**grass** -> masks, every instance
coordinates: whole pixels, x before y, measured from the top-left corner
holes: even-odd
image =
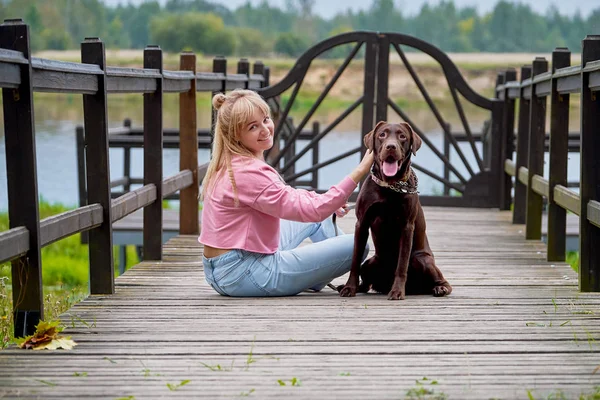
[[[572,251],[567,253],[566,261],[576,273],[579,269],[579,252],[576,252]]]
[[[45,318],[47,321],[56,319],[75,304],[85,298],[88,294],[87,287],[74,287],[70,288],[64,287],[49,288],[51,289],[44,288],[44,302]],[[0,279],[0,349],[6,348],[14,339],[13,333],[14,333],[12,313],[12,290],[6,283],[8,279],[5,276]]]
[[[50,320],[56,319],[75,304],[88,295],[89,263],[88,244],[81,244],[80,235],[74,235],[42,248],[41,252],[42,260],[42,280],[43,284],[45,319]],[[13,315],[11,263],[0,264],[0,348],[6,348],[13,340]],[[67,211],[72,208],[56,203],[50,203],[42,199],[39,203],[39,214],[41,219]],[[134,246],[127,246],[127,268],[139,262]],[[8,230],[9,224],[7,213],[0,213],[0,232]],[[118,246],[114,246],[114,257],[115,265],[118,265]]]
[[[406,392],[405,397],[406,400],[445,400],[449,398],[445,393],[441,392],[436,392],[435,389],[438,382],[437,380],[433,380],[426,377],[421,378],[423,379],[417,379],[415,385]]]
[[[600,386],[596,386],[589,392],[581,392],[578,397],[574,397],[565,394],[562,390],[558,389],[550,393],[545,397],[536,397],[533,392],[534,391],[528,390],[526,391],[527,397],[530,400],[544,399],[549,400],[565,400],[569,399],[578,400],[600,400]]]

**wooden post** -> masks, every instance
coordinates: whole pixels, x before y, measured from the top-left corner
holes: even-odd
[[[123,187],[123,192],[126,193],[131,191],[131,148],[127,146],[123,146],[123,175],[127,180]],[[122,275],[125,271],[127,263],[127,245],[119,245],[119,260],[118,265],[119,275]],[[123,126],[129,129],[128,135],[131,134],[131,127],[132,123],[131,119],[127,118],[123,120]]]
[[[131,190],[131,147],[124,147],[124,162],[123,166],[124,176],[128,179],[126,184],[124,186],[124,192],[126,193]],[[124,127],[131,129],[131,120],[128,118],[124,120]]]
[[[253,65],[253,72],[251,72],[255,75],[262,75],[264,78],[264,69],[265,69],[264,65],[261,60],[260,62],[258,59]],[[266,86],[264,80],[260,83],[260,87],[262,88]]]
[[[526,220],[526,197],[527,189],[525,185],[518,180],[518,172],[521,167],[527,167],[528,163],[529,127],[530,100],[525,99],[523,95],[523,89],[520,89],[519,96],[519,110],[517,134],[517,140],[515,188],[513,211],[513,224],[525,224]],[[521,84],[525,80],[531,78],[531,66],[521,66],[520,80]]]
[[[493,99],[492,102],[490,136],[490,150],[490,165],[492,180],[489,190],[490,199],[496,208],[500,206],[500,181],[504,173],[504,161],[502,155],[502,149],[505,142],[505,131],[503,127],[504,117],[504,101],[497,99]]]
[[[381,35],[378,39],[379,43],[378,48],[377,75],[376,79],[377,83],[376,100],[376,116],[375,120],[378,122],[387,120],[388,99],[389,79],[389,53],[390,41],[388,35]]]
[[[20,66],[21,83],[17,89],[6,88],[2,89],[3,97],[4,125],[6,152],[9,228],[24,227],[29,231],[29,249],[25,255],[11,262],[13,298],[14,337],[23,337],[34,333],[39,320],[44,318],[40,234],[38,200],[32,76],[29,28],[21,19],[7,19],[0,27],[0,47],[6,49],[20,51],[29,62]]]
[[[547,261],[565,261],[566,257],[566,210],[554,202],[554,187],[558,185],[567,186],[568,146],[569,114],[570,94],[561,95],[557,91],[557,80],[553,78],[551,95],[549,161],[549,186],[548,209],[547,248]],[[552,54],[552,73],[558,69],[570,66],[571,52],[566,48],[557,48]]]
[[[444,156],[450,161],[450,142],[445,134],[443,137],[443,146]],[[447,181],[450,181],[450,171],[448,165],[444,163],[443,167],[444,171],[443,176]],[[444,183],[443,190],[443,196],[449,196],[450,192],[450,187]],[[451,124],[446,123],[446,130],[451,134]]]
[[[76,146],[78,166],[78,184],[79,206],[80,207],[87,205],[87,198],[86,181],[85,174],[86,176],[85,159],[85,134],[83,126],[76,126]]]
[[[312,166],[319,164],[319,143],[317,142],[312,148]],[[311,185],[314,190],[318,189],[318,170],[311,172],[312,176]],[[318,121],[313,122],[312,136],[314,139],[319,133],[320,129],[320,125]]]
[[[497,87],[504,83],[504,75],[498,72],[494,92],[494,98],[492,106],[492,111],[490,133],[490,142],[489,146],[490,152],[490,168],[492,175],[492,181],[496,183],[491,185],[489,194],[499,207],[501,190],[500,183],[504,174],[503,145],[505,142],[506,133],[504,127],[504,102],[499,99]]]
[[[498,73],[496,79],[494,94],[494,98],[498,99],[499,98],[499,94],[497,88],[505,83],[505,78],[504,73]]]
[[[500,184],[500,210],[509,210],[512,202],[512,177],[505,172],[504,166],[506,159],[511,159],[514,151],[514,141],[515,137],[514,132],[515,106],[515,100],[509,98],[508,89],[504,87],[504,119],[503,123],[504,137],[505,139],[502,148],[502,157],[501,168],[502,168]],[[516,71],[513,69],[509,69],[504,74],[504,84],[515,81],[516,79]]]
[[[374,115],[375,95],[377,54],[378,48],[378,42],[374,40],[367,40],[365,43],[366,48],[365,55],[365,62],[363,90],[362,122],[360,139],[358,143],[361,149],[360,156],[361,160],[366,152],[363,142],[363,137],[374,128],[375,124],[374,119]]]
[[[85,138],[85,134],[83,126],[76,126],[76,146],[78,169],[77,168],[78,178],[78,185],[79,207],[82,207],[88,204],[87,199],[86,167],[85,153],[86,151]],[[88,230],[80,233],[80,239],[82,244],[89,244]]]
[[[270,84],[270,67],[265,65],[263,75],[264,76],[264,80],[263,87],[268,87]]]
[[[248,90],[249,86],[250,64],[246,58],[242,58],[238,61],[237,68],[237,73],[240,74],[246,75],[247,80],[245,81],[244,88]]]
[[[156,186],[156,201],[144,208],[143,237],[143,254],[144,260],[162,260],[162,227],[163,223],[162,198],[163,164],[162,156],[163,146],[163,87],[162,77],[156,79],[156,91],[152,93],[144,93],[144,185],[152,184]],[[162,74],[163,64],[163,53],[158,45],[149,45],[144,50],[144,69],[158,69]]]
[[[187,92],[181,93],[179,97],[180,107],[180,170],[190,170],[193,175],[193,181],[191,186],[182,190],[180,194],[180,234],[199,235],[199,215],[198,204],[199,190],[198,167],[198,145],[197,122],[196,97],[196,78],[191,80],[191,89]],[[180,55],[180,70],[193,72],[195,77],[196,72],[196,55],[191,52],[185,52]]]
[[[580,195],[581,203],[579,247],[580,251],[579,282],[579,287],[582,292],[600,291],[600,251],[596,248],[600,243],[600,228],[593,225],[588,221],[588,204],[590,200],[600,201],[600,94],[589,89],[589,72],[582,71],[581,78],[581,140]],[[585,67],[587,63],[600,59],[600,35],[589,35],[582,41],[581,68]]]
[[[284,156],[280,162],[282,167],[286,165],[296,154],[296,141],[293,141],[287,152]],[[284,142],[284,147],[287,146],[287,143],[290,139],[293,132],[288,130],[286,134],[281,135]],[[296,167],[294,163],[286,172],[285,174],[289,176],[296,174]],[[293,127],[294,125],[293,118],[288,116],[289,125]],[[287,183],[295,185],[296,180]]]
[[[218,91],[212,92],[212,96],[213,96],[218,93],[226,93],[227,71],[227,59],[221,56],[216,56],[213,60],[213,72],[218,73],[224,74],[224,78],[222,82],[222,88]],[[212,111],[211,120],[211,145],[214,138],[215,128],[216,122],[216,118],[217,112],[212,107],[212,97],[211,98],[211,107]],[[212,153],[212,145],[211,147],[211,155]]]
[[[526,198],[527,207],[526,210],[526,239],[533,240],[541,240],[541,230],[543,206],[543,197],[532,189],[532,179],[534,175],[539,175],[543,177],[545,133],[546,101],[546,96],[537,97],[535,93],[535,85],[531,84],[531,89],[528,160],[528,182]],[[546,59],[542,57],[538,57],[533,61],[532,74],[533,78],[538,75],[548,71],[548,63]]]
[[[114,294],[114,265],[113,258],[111,196],[107,109],[107,91],[105,50],[103,42],[97,38],[86,38],[81,45],[81,58],[83,63],[98,65],[105,73],[98,76],[98,89],[96,94],[83,94],[84,116],[84,125],[86,141],[86,168],[87,194],[88,204],[100,204],[103,209],[103,221],[100,226],[89,231],[90,283],[90,294]]]

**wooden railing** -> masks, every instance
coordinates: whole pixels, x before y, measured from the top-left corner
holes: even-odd
[[[525,233],[526,239],[539,240],[541,236],[543,198],[548,202],[547,261],[564,261],[566,241],[566,214],[570,212],[580,216],[579,245],[579,286],[581,291],[600,291],[600,252],[594,247],[600,245],[600,35],[588,35],[582,42],[581,65],[570,66],[571,54],[567,48],[557,48],[552,54],[551,71],[545,58],[536,58],[531,65],[521,67],[520,81],[516,80],[515,70],[505,72],[496,88],[497,97],[505,102],[503,129],[503,141],[505,148],[505,173],[500,183],[503,191],[501,208],[509,210],[511,203],[511,190],[514,189],[514,202],[513,223],[526,224]],[[569,118],[570,94],[580,94],[580,174],[579,193],[568,188],[567,178],[568,152],[572,144],[569,139]],[[544,178],[544,153],[547,111],[546,101],[550,98],[549,171],[548,178]],[[517,117],[516,163],[512,161],[513,149],[515,113]],[[518,98],[519,108],[515,111],[515,105]],[[514,188],[511,181],[514,176]]]
[[[119,197],[131,191],[131,186],[143,184],[144,178],[133,176],[131,172],[132,155],[131,150],[136,148],[140,149],[144,147],[144,131],[142,127],[132,126],[131,120],[125,119],[122,127],[110,128],[108,134],[108,142],[109,148],[123,149],[123,168],[122,176],[111,180],[111,198]],[[77,173],[78,181],[79,205],[83,206],[87,205],[87,191],[85,161],[85,131],[83,126],[76,126],[76,148],[78,169]],[[305,174],[297,176],[293,165],[286,175],[286,182],[294,186],[300,186],[315,189],[319,188],[318,173],[314,172],[310,179],[298,179]],[[168,128],[163,130],[163,149],[180,149],[180,133],[178,129]],[[197,141],[198,149],[211,149],[212,143],[212,133],[210,129],[197,129]],[[301,132],[297,139],[304,141],[309,141],[319,134],[320,124],[314,121],[312,130],[305,130]],[[282,164],[287,162],[295,154],[296,148],[294,141],[282,159]],[[319,142],[311,148],[313,165],[318,164],[319,156]],[[162,197],[169,200],[180,200],[179,193],[173,193]],[[293,127],[293,122],[290,118],[289,124]],[[284,146],[288,136],[283,139]]]
[[[164,71],[162,50],[156,46],[145,47],[143,69],[106,66],[104,43],[97,38],[86,38],[81,45],[81,63],[53,61],[31,57],[29,27],[20,20],[7,20],[0,27],[0,85],[3,97],[8,193],[9,230],[0,233],[0,262],[11,261],[15,336],[31,334],[38,321],[44,318],[41,255],[40,250],[43,246],[86,230],[89,236],[90,294],[112,294],[114,290],[112,223],[139,209],[144,209],[143,244],[144,260],[160,260],[162,256],[162,199],[175,192],[180,191],[180,234],[198,234],[198,189],[207,165],[199,166],[197,159],[198,143],[196,109],[196,91],[212,92],[243,88],[257,89],[267,85],[270,71],[259,62],[254,64],[252,74],[247,60],[239,60],[236,74],[227,74],[227,60],[221,57],[215,58],[212,72],[196,72],[196,54],[184,52],[180,55],[180,71]],[[44,92],[82,94],[84,107],[85,151],[85,169],[87,184],[87,205],[40,221],[38,207],[37,169],[36,164],[33,95],[35,91]],[[143,133],[144,171],[143,186],[112,200],[109,170],[109,135],[107,113],[107,100],[110,93],[138,93],[144,96],[144,122]],[[163,125],[163,96],[168,93],[179,93],[180,130],[178,137],[180,153],[180,173],[165,179],[162,175]]]
[[[489,149],[489,145],[488,141],[489,137],[489,120],[484,125],[484,133],[472,133],[472,140],[479,143],[483,142],[483,149]],[[579,153],[580,149],[580,137],[579,132],[570,132],[568,138],[568,153]],[[449,159],[451,159],[450,144],[452,143],[444,136],[443,141],[444,155]],[[459,143],[468,142],[470,139],[465,133],[453,133],[454,140]],[[544,152],[549,152],[550,136],[548,132],[547,132],[545,137],[544,148]],[[450,170],[447,165],[444,165],[444,178],[449,182],[453,182],[450,177]],[[579,181],[567,181],[567,187],[579,187]],[[450,186],[443,184],[443,190],[445,195],[450,194]],[[516,140],[513,140],[511,150],[509,150],[509,154],[513,154],[516,147]],[[484,160],[489,160],[489,155],[485,155]]]

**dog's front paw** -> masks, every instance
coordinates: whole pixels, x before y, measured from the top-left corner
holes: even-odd
[[[400,289],[392,288],[388,295],[388,300],[404,300],[405,298],[405,291]]]
[[[452,289],[450,285],[444,285],[440,286],[435,286],[433,289],[433,295],[436,297],[441,297],[449,295],[451,293]]]
[[[350,285],[346,284],[340,291],[340,296],[343,297],[355,297],[356,295],[357,287],[354,285]]]

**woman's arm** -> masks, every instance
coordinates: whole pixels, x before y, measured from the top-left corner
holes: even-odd
[[[301,189],[295,189],[272,177],[271,182],[262,192],[258,194],[250,206],[264,213],[286,219],[307,222],[316,222],[321,221],[343,206],[358,184],[369,171],[373,160],[373,152],[369,150],[360,163],[352,172],[339,183],[321,195]],[[270,170],[264,170],[268,174],[274,174]]]
[[[374,160],[374,155],[372,150],[368,149],[360,163],[348,176],[357,184],[369,173]]]

